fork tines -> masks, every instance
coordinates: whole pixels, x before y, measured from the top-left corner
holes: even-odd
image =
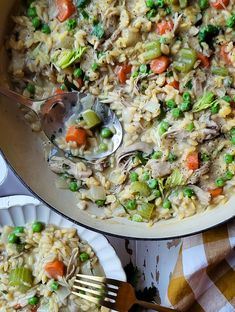
[[[96,304],[104,306],[112,309],[114,304],[117,297],[118,289],[121,282],[116,280],[103,277],[92,276],[80,274],[77,274],[74,284],[72,288],[72,293],[77,296],[84,299],[92,302]]]

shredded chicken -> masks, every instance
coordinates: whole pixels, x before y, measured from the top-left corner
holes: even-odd
[[[209,192],[203,190],[199,187],[195,185],[189,185],[189,187],[193,190],[201,204],[204,206],[208,206],[211,199],[211,196]]]
[[[171,164],[170,166],[169,162],[163,161],[160,162],[156,160],[153,159],[149,160],[145,167],[149,167],[151,170],[153,179],[154,178],[158,178],[163,177],[170,174],[172,171]]]

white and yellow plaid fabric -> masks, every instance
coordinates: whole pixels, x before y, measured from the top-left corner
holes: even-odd
[[[169,285],[168,292],[168,298],[173,307],[181,311],[196,312],[235,312],[235,219],[228,224],[206,232],[183,239],[181,249],[176,266]]]

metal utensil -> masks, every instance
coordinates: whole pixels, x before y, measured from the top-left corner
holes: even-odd
[[[46,99],[34,101],[2,86],[0,86],[0,93],[13,100],[29,108],[35,112],[40,120],[42,130],[53,144],[56,144],[53,139],[59,134],[61,135],[66,120],[67,120],[72,116],[79,116],[84,111],[88,109],[95,111],[102,121],[102,126],[110,128],[111,127],[115,129],[115,133],[112,138],[112,150],[95,154],[83,155],[77,157],[82,158],[90,161],[105,158],[112,154],[117,150],[121,143],[123,135],[122,127],[116,115],[107,105],[102,103],[97,99],[95,97],[77,92],[69,92],[56,95]]]
[[[103,277],[91,276],[87,275],[77,274],[75,281],[72,288],[72,293],[77,296],[84,299],[99,305],[121,312],[126,312],[135,304],[139,305],[146,308],[161,312],[165,312],[176,311],[175,309],[164,307],[157,304],[141,301],[136,298],[134,289],[129,283],[120,281],[113,279]]]

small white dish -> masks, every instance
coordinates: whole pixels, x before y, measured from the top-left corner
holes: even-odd
[[[120,261],[115,251],[104,236],[100,234],[74,224],[53,211],[33,197],[20,195],[18,196],[13,196],[0,198],[0,226],[8,225],[13,226],[18,226],[35,221],[36,220],[49,224],[53,224],[62,227],[75,227],[81,239],[87,241],[94,251],[97,256],[106,276],[107,277],[123,281],[126,281],[126,277]]]
[[[3,184],[7,177],[8,172],[8,168],[6,163],[1,154],[0,152],[0,187]]]

